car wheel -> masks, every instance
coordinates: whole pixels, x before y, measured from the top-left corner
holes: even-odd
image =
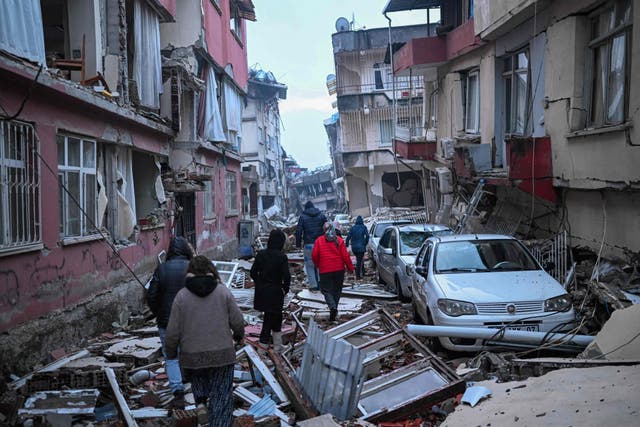
[[[407,302],[411,299],[409,297],[405,296],[398,276],[396,275],[394,280],[395,282],[395,288],[398,299],[402,302]]]

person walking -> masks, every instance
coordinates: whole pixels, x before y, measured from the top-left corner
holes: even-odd
[[[336,236],[334,226],[328,222],[323,225],[324,234],[317,239],[314,245],[312,253],[312,258],[319,271],[320,279],[320,289],[330,310],[329,321],[335,321],[338,313],[338,306],[344,280],[345,268],[353,273],[354,268],[350,257],[347,252],[345,244],[341,237]]]
[[[304,242],[304,250],[303,248],[305,270],[307,281],[311,290],[318,290],[318,272],[312,260],[312,252],[314,244],[317,238],[323,234],[323,225],[327,220],[324,214],[317,209],[311,201],[307,201],[304,206],[305,209],[299,219],[296,230],[296,245],[299,249]]]
[[[186,378],[191,384],[195,400],[198,423],[206,423],[207,418],[209,427],[227,427],[232,424],[233,414],[233,369],[236,358],[234,343],[242,344],[244,336],[244,321],[242,313],[229,289],[221,283],[217,270],[207,257],[200,255],[193,258],[189,264],[184,288],[178,292],[174,301],[166,332],[166,350],[169,357],[174,358],[178,356]],[[207,417],[207,398],[209,412]]]
[[[346,246],[351,245],[351,249],[356,257],[355,275],[357,280],[361,279],[364,274],[364,270],[363,259],[369,239],[369,234],[367,229],[364,224],[363,218],[361,216],[357,216],[354,226],[350,230],[346,238]]]
[[[171,238],[168,250],[166,262],[160,264],[153,275],[146,296],[147,302],[152,312],[156,317],[169,384],[170,389],[174,396],[172,405],[177,408],[184,408],[184,387],[179,362],[176,357],[168,357],[166,350],[166,330],[175,296],[184,287],[185,277],[189,263],[193,256],[192,247],[184,237],[178,236]]]
[[[274,229],[270,233],[267,243],[267,248],[257,253],[250,274],[255,284],[254,308],[264,313],[262,327],[259,340],[262,344],[269,344],[272,337],[275,351],[279,352],[283,350],[281,329],[283,317],[283,311],[284,297],[289,291],[291,279],[287,257],[283,251],[286,238],[285,234],[279,229]]]

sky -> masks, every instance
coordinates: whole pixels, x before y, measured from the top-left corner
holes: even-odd
[[[280,101],[282,124],[281,142],[287,154],[293,156],[302,167],[313,168],[331,163],[328,148],[328,140],[323,123],[334,111],[331,106],[332,99],[328,94],[326,86],[326,75],[335,73],[331,40],[331,34],[335,33],[335,23],[338,17],[346,17],[350,21],[355,17],[355,29],[387,27],[388,23],[381,12],[388,0],[254,0],[257,22],[247,22],[247,46],[249,67],[256,65],[260,69],[272,72],[278,81],[288,86],[287,99]],[[388,14],[394,25],[426,24],[426,11],[413,11]]]

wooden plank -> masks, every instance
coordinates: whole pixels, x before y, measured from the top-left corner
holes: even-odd
[[[265,364],[260,357],[251,346],[248,345],[244,347],[244,351],[253,364],[258,370],[273,390],[277,397],[280,402],[288,402],[286,394],[270,370]]]
[[[104,370],[108,379],[121,412],[121,413],[129,427],[139,427],[133,416],[120,389],[114,372],[112,368],[107,367]]]

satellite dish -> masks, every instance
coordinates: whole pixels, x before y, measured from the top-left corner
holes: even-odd
[[[336,31],[339,32],[349,31],[350,29],[350,24],[347,18],[343,17],[339,17],[341,18],[338,18],[335,24]]]

